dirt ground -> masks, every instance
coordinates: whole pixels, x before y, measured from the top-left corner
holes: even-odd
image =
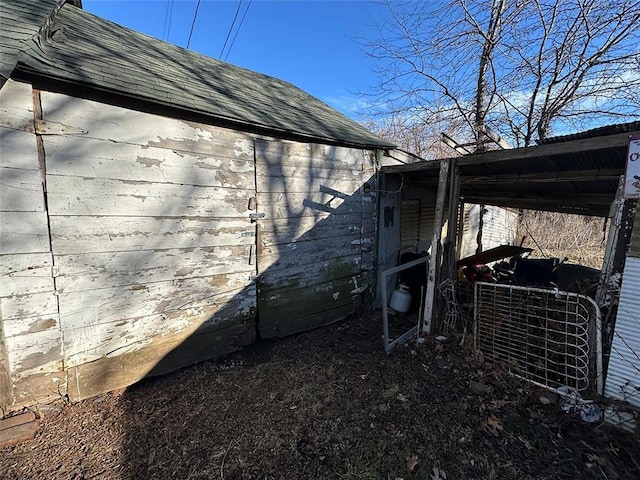
[[[639,446],[632,436],[599,424],[585,424],[577,416],[563,412],[552,395],[504,373],[498,366],[485,363],[470,351],[451,341],[438,345],[432,338],[421,344],[409,343],[386,356],[383,351],[380,316],[367,316],[273,342],[261,342],[217,362],[206,362],[164,377],[146,380],[117,396],[110,394],[44,412],[36,440],[0,450],[0,479],[430,479],[640,479]]]

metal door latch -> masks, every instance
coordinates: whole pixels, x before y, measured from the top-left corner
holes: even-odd
[[[249,216],[251,220],[252,223],[256,222],[257,220],[265,217],[265,213],[250,213]]]

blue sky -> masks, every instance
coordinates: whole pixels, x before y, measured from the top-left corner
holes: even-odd
[[[235,25],[222,55],[228,62],[290,82],[357,120],[363,101],[358,92],[370,90],[376,83],[371,61],[355,39],[362,34],[372,35],[371,25],[386,13],[385,7],[370,1],[252,0],[243,0]],[[83,7],[87,11],[138,31],[186,48],[197,0],[83,0]],[[190,49],[218,59],[239,5],[238,0],[201,0],[190,45]],[[236,37],[236,30],[248,5],[248,10]],[[227,50],[235,36],[232,49]]]

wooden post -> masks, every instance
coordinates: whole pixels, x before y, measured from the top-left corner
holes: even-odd
[[[437,275],[441,261],[441,251],[440,247],[443,215],[443,212],[449,176],[450,159],[445,159],[440,161],[440,167],[435,211],[434,228],[431,250],[431,258],[428,268],[427,283],[424,314],[422,320],[423,324],[422,329],[423,333],[430,334],[432,329],[432,323],[435,304],[435,288],[437,281]]]
[[[459,223],[458,222],[458,212],[460,204],[460,178],[455,159],[452,159],[450,169],[450,183],[448,207],[448,224],[445,254],[443,261],[447,263],[443,265],[443,275],[452,280],[456,280],[457,274],[456,262],[457,256],[457,244]]]

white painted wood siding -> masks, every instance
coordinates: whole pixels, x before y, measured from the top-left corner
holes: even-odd
[[[360,304],[360,294],[366,288],[373,257],[366,259],[367,266],[363,266],[363,250],[373,250],[375,212],[373,198],[363,192],[363,185],[374,174],[372,153],[367,151],[322,145],[256,141],[257,212],[266,216],[258,221],[259,230],[258,265],[260,275],[258,297],[259,327],[262,336],[266,338],[282,336],[332,322],[354,311]],[[367,277],[363,280],[363,268]]]
[[[10,397],[29,403],[54,399],[65,392],[62,358],[62,342],[52,269],[53,261],[50,246],[47,219],[34,125],[32,89],[30,85],[9,80],[0,91],[0,330],[0,338],[4,337],[7,366],[12,382]],[[46,378],[41,386],[27,391],[22,387],[25,379],[34,376]]]
[[[226,323],[245,322],[242,333],[255,328],[247,320],[255,315],[255,265],[250,262],[251,247],[255,244],[255,227],[249,220],[248,202],[255,194],[253,140],[241,133],[130,110],[50,92],[42,92],[43,117],[48,124],[64,123],[79,133],[71,135],[46,135],[44,141],[47,158],[47,179],[51,230],[66,366],[72,369],[74,399],[92,395],[99,386],[82,379],[83,365],[132,355],[146,366],[109,381],[108,389],[125,386],[149,371],[196,332],[219,328]],[[160,338],[171,339],[158,347]],[[233,344],[232,337],[220,341]],[[217,351],[212,345],[211,356]]]

